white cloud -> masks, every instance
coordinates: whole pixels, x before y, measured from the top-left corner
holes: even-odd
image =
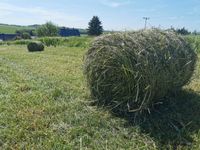
[[[78,16],[73,15],[64,13],[64,12],[53,10],[46,9],[41,7],[28,7],[24,8],[19,6],[6,3],[1,3],[0,1],[0,22],[3,23],[13,23],[13,24],[17,23],[24,24],[28,24],[43,23],[46,21],[52,21],[60,25],[72,26],[74,25],[81,26],[85,20],[82,18]],[[20,14],[24,16],[26,18],[18,18],[18,17]]]
[[[122,1],[116,0],[102,0],[101,3],[106,6],[110,7],[115,8],[122,6],[127,5],[131,3],[129,0],[128,1],[126,0]]]

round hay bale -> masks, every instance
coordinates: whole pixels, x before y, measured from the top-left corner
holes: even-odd
[[[39,51],[43,51],[44,50],[44,46],[42,42],[38,41],[34,41],[30,42],[27,46],[28,50],[31,52]]]
[[[143,110],[149,110],[149,107],[157,103],[170,92],[177,90],[189,82],[194,70],[197,56],[191,45],[182,37],[170,31],[163,31],[155,29],[145,30],[130,33],[115,33],[101,36],[94,40],[84,59],[84,71],[92,97],[101,104],[105,104],[109,106],[122,108],[123,111],[136,112],[140,112]]]

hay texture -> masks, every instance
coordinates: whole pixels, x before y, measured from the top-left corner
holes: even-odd
[[[145,30],[130,33],[115,33],[101,36],[94,40],[84,59],[84,71],[93,99],[94,99],[101,104],[105,104],[114,107],[119,107],[130,112],[140,112],[143,110],[149,110],[149,107],[157,103],[170,92],[179,89],[189,82],[194,70],[197,56],[194,50],[188,42],[183,37],[179,36],[172,32],[168,31],[163,31],[155,29]]]
[[[27,47],[29,51],[30,52],[43,51],[44,50],[44,46],[42,42],[38,41],[33,41],[29,43],[28,43]]]

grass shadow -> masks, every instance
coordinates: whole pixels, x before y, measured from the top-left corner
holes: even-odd
[[[126,118],[127,122],[124,127],[136,126],[136,125],[140,127],[142,132],[147,134],[151,136],[155,141],[160,149],[177,149],[181,147],[188,147],[192,146],[193,142],[191,135],[197,133],[200,129],[200,96],[192,91],[183,90],[174,95],[168,97],[164,103],[160,105],[155,106],[152,110],[151,114],[143,114],[142,117],[143,119],[139,121],[135,121],[135,118],[133,114],[128,114],[116,113],[117,111],[111,112],[116,116],[122,118]]]

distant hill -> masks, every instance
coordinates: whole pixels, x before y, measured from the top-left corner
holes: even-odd
[[[4,24],[0,23],[0,33],[11,34],[13,34],[17,31],[15,30],[30,29],[30,30],[38,28],[40,26],[42,26],[37,24],[25,26],[15,25]],[[81,34],[87,34],[87,30],[85,29],[77,29],[79,30]]]
[[[27,27],[33,28],[37,28],[41,26],[42,25],[35,24],[33,25],[28,25]]]
[[[30,26],[26,26],[12,25],[4,24],[0,24],[0,33],[10,34],[14,34],[16,31],[16,30],[27,29],[36,29],[34,27]]]

